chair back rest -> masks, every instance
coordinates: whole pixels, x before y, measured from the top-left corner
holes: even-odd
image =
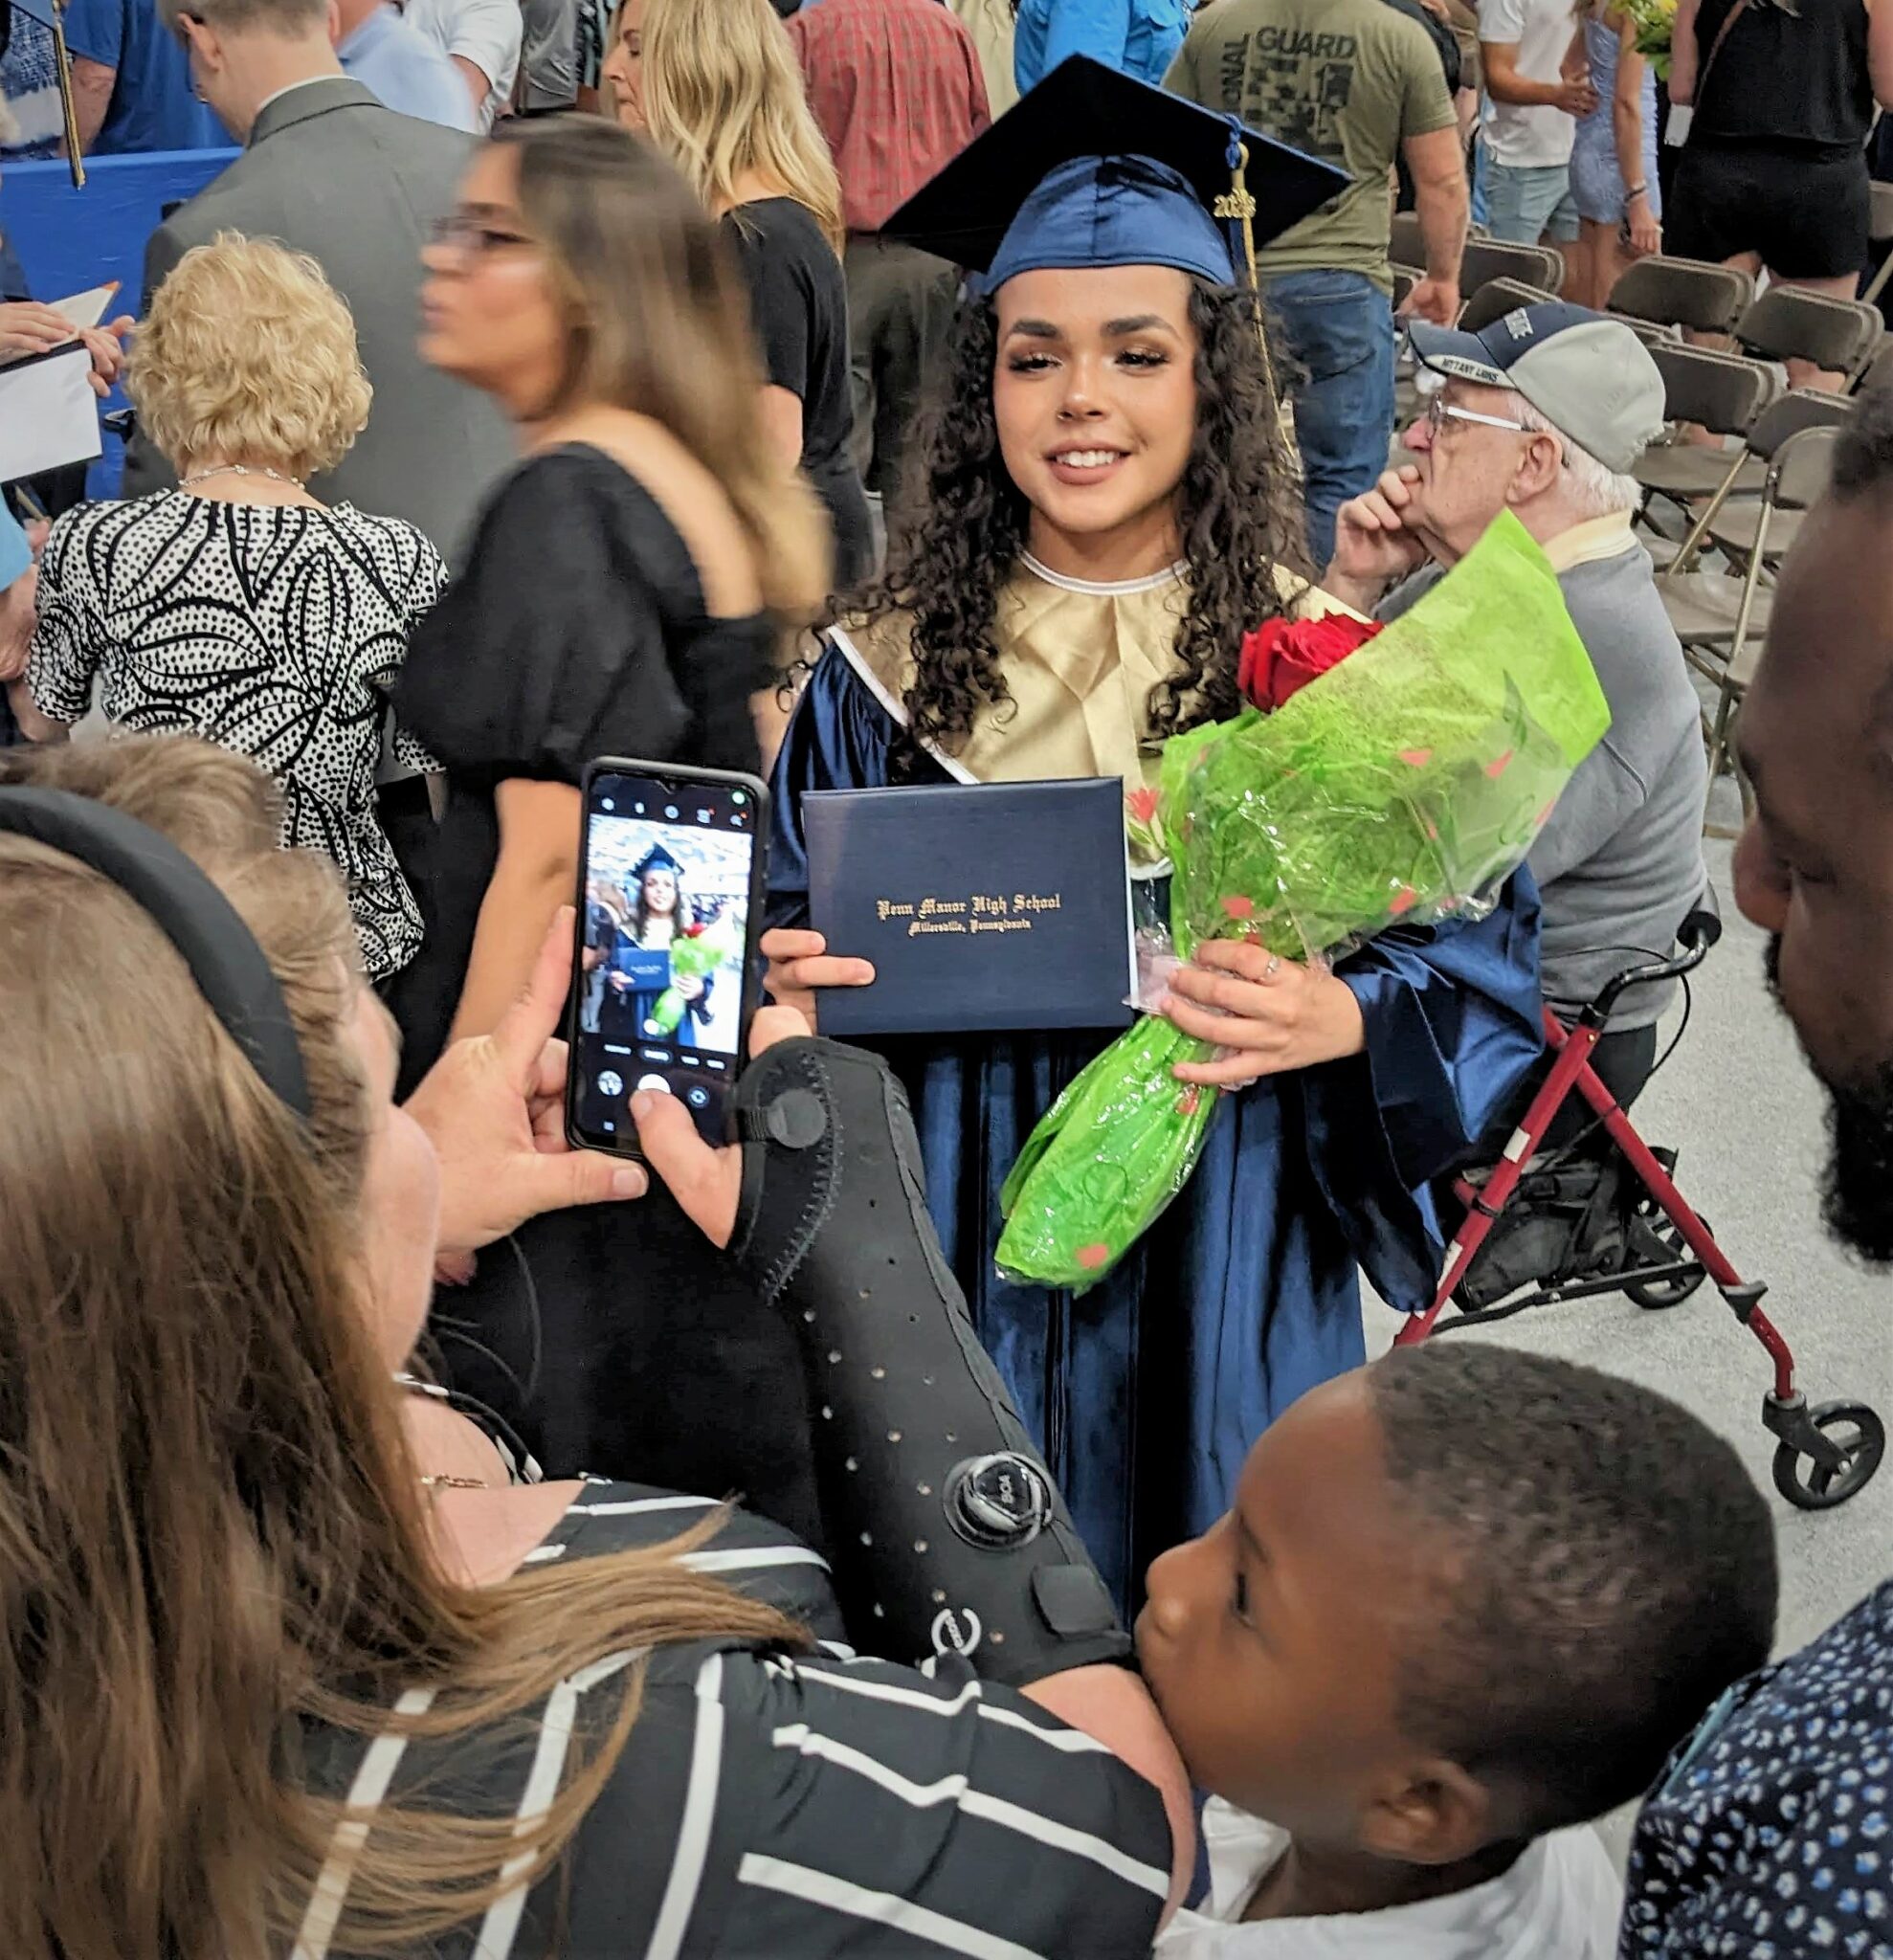
[[[1427,264],[1428,255],[1418,216],[1414,211],[1393,213],[1391,227],[1390,258],[1402,266],[1422,267]]]
[[[1763,293],[1745,312],[1733,330],[1738,345],[1750,356],[1778,361],[1804,359],[1820,368],[1841,372],[1851,379],[1866,365],[1884,326],[1878,308],[1857,301],[1839,300],[1778,285]]]
[[[1841,432],[1838,426],[1832,424],[1803,429],[1781,445],[1770,468],[1765,493],[1778,509],[1806,510],[1826,495],[1831,478],[1835,447]]]
[[[1728,332],[1754,299],[1753,277],[1736,268],[1689,259],[1651,256],[1633,263],[1617,278],[1607,301],[1607,311],[1662,325],[1718,334]]]
[[[1776,457],[1790,441],[1808,430],[1835,428],[1851,418],[1856,412],[1855,399],[1824,390],[1805,389],[1791,391],[1771,401],[1759,412],[1746,434],[1745,444],[1750,454],[1765,460]]]
[[[1474,293],[1493,279],[1507,278],[1551,294],[1559,292],[1564,280],[1564,257],[1555,248],[1514,244],[1488,238],[1470,237],[1465,246],[1461,264],[1460,282],[1462,291]]]
[[[1893,385],[1893,335],[1888,335],[1880,345],[1858,383],[1856,389],[1857,397]],[[1893,191],[1893,185],[1888,185],[1886,189]]]
[[[1555,294],[1509,278],[1491,279],[1477,289],[1465,304],[1459,325],[1466,331],[1478,332],[1519,308],[1553,301]]]
[[[1697,424],[1719,435],[1746,434],[1758,414],[1781,390],[1773,370],[1762,363],[1678,344],[1653,345],[1649,351],[1664,381],[1666,420]]]
[[[1870,238],[1874,241],[1893,240],[1893,183],[1885,183],[1875,180],[1870,187]]]
[[[1681,334],[1680,328],[1652,322],[1625,317],[1621,323],[1647,347],[1653,348],[1659,345],[1674,345],[1681,344]]]

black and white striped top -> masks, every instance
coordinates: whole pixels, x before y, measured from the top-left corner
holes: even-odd
[[[433,1949],[448,1960],[912,1960],[942,1954],[987,1960],[1147,1954],[1169,1886],[1169,1836],[1158,1792],[1103,1748],[1013,1691],[981,1682],[956,1658],[933,1673],[849,1655],[819,1557],[762,1520],[740,1513],[689,1562],[794,1613],[823,1642],[816,1654],[791,1657],[741,1643],[702,1642],[654,1653],[631,1742],[575,1839],[564,1875],[501,1900],[482,1920]],[[387,1797],[420,1791],[486,1815],[530,1816],[559,1790],[573,1724],[608,1719],[635,1656],[620,1653],[562,1682],[530,1721],[502,1735],[443,1744],[311,1734],[309,1762],[321,1787],[347,1796],[364,1819]],[[590,1484],[531,1561],[537,1564],[657,1544],[696,1521],[708,1502],[621,1484]],[[343,1826],[292,1960],[343,1960],[329,1940],[354,1843]],[[422,1712],[433,1699],[425,1689],[401,1698],[404,1712]]]

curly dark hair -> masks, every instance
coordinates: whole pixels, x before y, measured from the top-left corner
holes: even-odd
[[[1011,700],[993,630],[1000,591],[1027,540],[1030,506],[1004,468],[991,404],[997,325],[990,302],[964,302],[901,493],[884,573],[852,601],[847,611],[869,619],[894,610],[911,612],[917,674],[905,696],[909,745],[925,740],[951,754],[964,745],[981,709]],[[1154,741],[1236,712],[1236,660],[1243,635],[1281,610],[1273,573],[1278,563],[1308,575],[1293,469],[1275,411],[1257,330],[1255,293],[1192,278],[1189,316],[1197,335],[1198,416],[1190,457],[1178,488],[1178,518],[1190,580],[1189,603],[1177,635],[1175,672],[1152,690],[1147,708]]]

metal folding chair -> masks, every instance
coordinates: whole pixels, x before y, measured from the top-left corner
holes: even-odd
[[[1841,373],[1850,384],[1865,368],[1881,339],[1884,324],[1877,307],[1859,301],[1834,299],[1783,285],[1773,285],[1748,307],[1733,329],[1736,344],[1748,357],[1780,362],[1802,359],[1818,368]]]
[[[1876,181],[1871,186],[1870,237],[1876,244],[1886,243],[1886,254],[1860,299],[1868,304],[1876,303],[1893,272],[1893,185]]]
[[[1757,416],[1781,391],[1776,370],[1757,361],[1679,344],[1659,345],[1649,348],[1665,385],[1665,419],[1674,424],[1695,424],[1719,436],[1745,436]],[[1697,498],[1711,500],[1696,523],[1705,526],[1734,489],[1747,454],[1673,441],[1650,448],[1632,474],[1649,494],[1687,507]]]
[[[1748,274],[1729,266],[1659,256],[1638,260],[1626,269],[1615,284],[1607,301],[1607,310],[1631,321],[1712,334],[1727,334],[1754,299],[1754,281]]]
[[[1749,556],[1760,550],[1764,576],[1771,574],[1793,543],[1804,514],[1798,507],[1777,507],[1771,522],[1765,501],[1726,502],[1678,553],[1675,569],[1687,570],[1691,545],[1712,545],[1739,568],[1746,568]],[[1749,458],[1766,465],[1801,433],[1810,429],[1837,428],[1856,413],[1856,398],[1815,390],[1796,390],[1765,408],[1750,430],[1745,445]]]
[[[1893,335],[1884,338],[1855,386],[1854,393],[1857,397],[1893,385]],[[1882,187],[1893,191],[1893,185]]]
[[[1464,330],[1477,332],[1519,308],[1553,301],[1557,295],[1510,278],[1500,278],[1488,281],[1477,289],[1466,301],[1459,323]]]
[[[1462,291],[1475,292],[1492,280],[1507,278],[1548,293],[1556,294],[1562,287],[1564,277],[1563,256],[1553,247],[1518,245],[1481,237],[1469,237],[1463,252],[1460,278]]]
[[[1776,451],[1762,490],[1756,540],[1742,585],[1744,596],[1726,660],[1719,660],[1710,647],[1683,643],[1683,658],[1718,688],[1714,712],[1705,722],[1709,734],[1709,787],[1733,756],[1736,726],[1756,674],[1768,630],[1771,595],[1755,589],[1772,542],[1771,527],[1821,501],[1835,466],[1835,443],[1841,438],[1837,424],[1827,423],[1788,438]],[[1742,813],[1747,816],[1755,800],[1738,766],[1735,784],[1742,794]],[[1671,606],[1666,590],[1662,608]]]
[[[1423,267],[1428,259],[1418,214],[1414,212],[1394,212],[1392,219],[1390,240],[1390,259],[1402,267]]]

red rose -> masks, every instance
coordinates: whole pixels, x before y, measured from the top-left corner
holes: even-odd
[[[702,935],[706,929],[704,924],[701,921],[688,924],[681,928],[681,936],[687,938],[694,938]]]
[[[1238,663],[1237,685],[1243,698],[1268,713],[1277,709],[1302,688],[1336,665],[1382,630],[1379,623],[1334,614],[1318,619],[1295,621],[1277,618],[1243,637]]]

